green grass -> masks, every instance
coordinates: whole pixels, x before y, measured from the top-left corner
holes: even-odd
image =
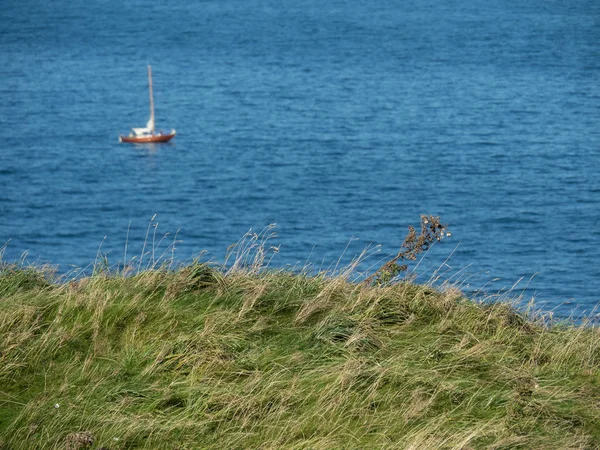
[[[40,270],[7,265],[0,268],[0,449],[69,448],[225,449],[272,448],[348,449],[395,448],[507,448],[600,448],[600,330],[591,326],[543,323],[502,303],[487,305],[472,302],[455,289],[435,290],[431,287],[404,283],[375,288],[351,282],[343,275],[328,277],[238,268],[224,273],[199,263],[173,271],[147,270],[128,277],[100,273],[77,281],[51,283]]]

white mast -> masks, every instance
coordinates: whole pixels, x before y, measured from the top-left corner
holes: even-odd
[[[150,129],[153,134],[155,130],[155,123],[153,95],[152,82],[152,74],[151,67],[152,66],[148,65],[149,88],[150,104],[150,119],[146,127]]]

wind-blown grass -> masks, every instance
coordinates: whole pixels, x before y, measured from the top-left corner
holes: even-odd
[[[104,272],[79,280],[51,283],[42,271],[6,264],[0,270],[0,449],[62,448],[145,449],[241,448],[597,448],[600,437],[600,330],[586,325],[552,325],[520,313],[503,303],[489,305],[472,302],[454,288],[439,290],[406,282],[374,287],[349,281],[347,271],[335,276],[297,274],[280,271],[257,270],[256,260],[219,270],[198,262],[175,270],[145,270],[128,277]]]

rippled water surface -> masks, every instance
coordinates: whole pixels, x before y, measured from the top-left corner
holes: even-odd
[[[402,2],[225,0],[189,2],[44,2],[7,0],[0,10],[0,119],[3,137],[0,153],[0,244],[9,241],[3,259],[15,260],[28,250],[28,261],[57,264],[62,272],[94,262],[99,246],[113,264],[123,259],[126,239],[129,255],[140,254],[152,216],[158,224],[157,238],[171,232],[159,249],[165,248],[178,230],[177,258],[185,260],[205,249],[216,260],[250,228],[258,229],[275,222],[281,251],[273,260],[275,267],[313,262],[318,268],[334,263],[348,245],[347,258],[371,243],[382,245],[377,259],[396,252],[409,224],[417,224],[421,213],[438,215],[451,227],[453,238],[434,248],[417,271],[426,279],[453,253],[443,271],[462,280],[466,290],[484,286],[492,293],[523,279],[516,290],[566,314],[576,303],[588,311],[599,302],[600,254],[600,2],[508,1],[499,6],[483,0]],[[158,128],[179,130],[173,143],[159,146],[118,144],[118,134],[148,119],[147,64],[152,64]]]

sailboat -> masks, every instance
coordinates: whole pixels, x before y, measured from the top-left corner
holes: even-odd
[[[149,90],[150,100],[150,118],[145,127],[137,128],[132,128],[133,133],[131,133],[127,136],[119,135],[119,142],[134,143],[156,143],[167,142],[175,136],[176,132],[173,128],[169,133],[165,134],[161,131],[156,133],[155,129],[153,93],[152,86],[152,75],[151,66],[148,65]]]

